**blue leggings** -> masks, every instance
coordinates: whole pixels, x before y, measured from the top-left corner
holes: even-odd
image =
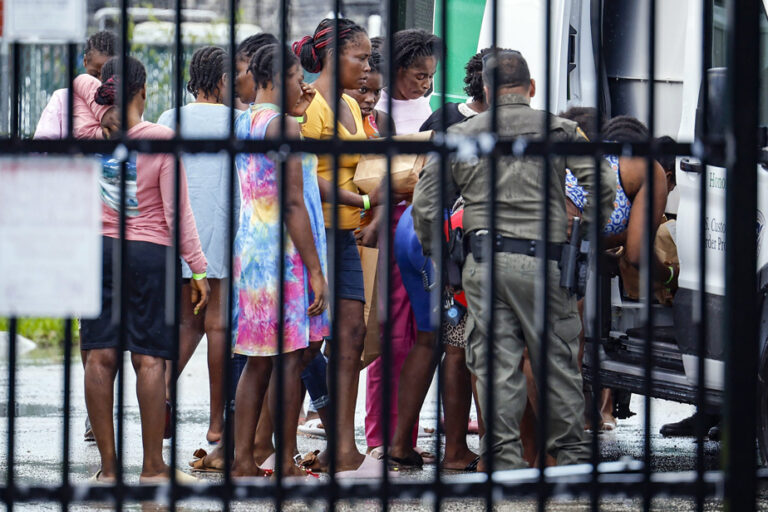
[[[316,410],[327,406],[330,401],[330,399],[327,387],[326,374],[327,362],[321,351],[316,356],[308,365],[301,374],[301,378],[306,388],[312,403]],[[231,361],[231,369],[230,394],[231,399],[230,408],[234,411],[234,399],[239,379],[243,371],[248,358],[240,354],[233,354]]]

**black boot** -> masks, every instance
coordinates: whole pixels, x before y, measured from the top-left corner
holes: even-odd
[[[660,434],[665,437],[692,437],[696,435],[696,422],[698,413],[694,413],[693,415],[675,423],[664,424],[660,430]],[[720,420],[720,416],[717,414],[712,414],[704,413],[703,416],[705,430],[708,430],[718,424]]]

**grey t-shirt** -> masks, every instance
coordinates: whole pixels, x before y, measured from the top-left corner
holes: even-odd
[[[207,277],[216,279],[228,277],[229,257],[228,243],[229,209],[232,205],[236,227],[239,220],[240,206],[240,191],[236,173],[234,201],[230,201],[229,175],[230,177],[229,158],[224,152],[220,154],[184,154],[182,158],[186,173],[189,196],[202,248],[208,261]],[[222,104],[192,103],[181,108],[181,135],[186,138],[226,138],[229,134],[229,124],[230,108]],[[162,113],[157,123],[174,129],[175,115],[175,108]],[[182,276],[189,279],[192,274],[187,264],[182,261]],[[241,111],[236,111],[235,116],[239,115]]]

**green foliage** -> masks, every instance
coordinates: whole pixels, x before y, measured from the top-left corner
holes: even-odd
[[[62,346],[64,341],[64,320],[60,319],[46,318],[19,318],[17,325],[17,331],[20,335],[32,340],[38,344],[38,348],[49,348]],[[75,343],[79,343],[79,333],[78,324],[75,320],[72,325],[72,337]],[[0,318],[0,331],[7,331],[9,328],[9,320],[6,318]]]

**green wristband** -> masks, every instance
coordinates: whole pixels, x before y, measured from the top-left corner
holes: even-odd
[[[197,274],[199,273],[194,273],[192,274],[192,278],[195,280],[201,280],[206,278],[207,276],[207,274],[204,270],[204,272]]]
[[[365,211],[370,210],[371,206],[370,196],[366,194],[362,196],[363,204],[363,208]]]
[[[670,284],[672,280],[673,280],[675,275],[674,266],[671,265],[667,267],[670,271],[670,275],[669,278],[665,281],[664,285]]]

